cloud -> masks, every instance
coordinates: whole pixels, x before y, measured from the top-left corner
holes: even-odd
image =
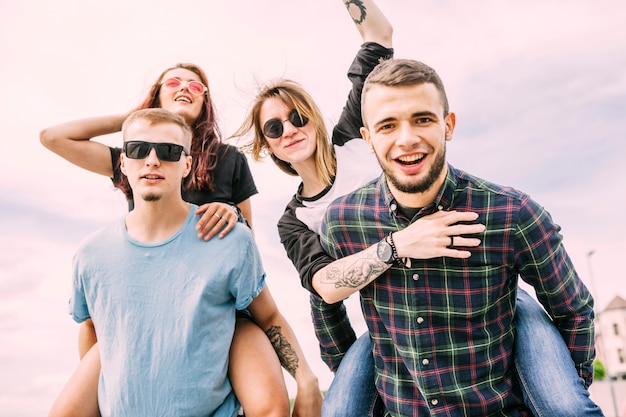
[[[6,157],[0,165],[0,311],[0,367],[6,377],[0,381],[0,410],[8,415],[29,417],[43,414],[75,365],[76,326],[66,312],[72,254],[83,236],[126,212],[125,203],[106,178],[83,171],[44,149],[38,141],[38,132],[46,126],[82,117],[125,112],[137,104],[161,69],[180,61],[195,61],[208,71],[223,130],[228,136],[239,125],[258,84],[283,75],[301,82],[313,95],[330,124],[337,119],[349,87],[345,72],[360,41],[339,1],[322,7],[316,2],[274,0],[262,2],[163,2],[89,1],[63,0],[54,2],[4,2],[0,3],[0,85],[5,99],[1,101],[3,150]],[[396,56],[418,58],[435,67],[442,76],[459,122],[448,151],[453,164],[488,179],[525,190],[547,207],[562,228],[567,248],[581,275],[598,296],[598,306],[606,305],[616,293],[626,297],[626,286],[620,272],[626,225],[620,210],[626,203],[622,183],[624,177],[626,85],[626,38],[621,37],[625,7],[620,0],[609,0],[599,5],[585,1],[532,0],[521,3],[454,0],[442,1],[378,0],[394,27]],[[299,182],[286,176],[270,163],[250,162],[260,194],[252,198],[255,234],[276,302],[291,322],[324,388],[332,377],[321,362],[309,318],[308,298],[278,239],[275,224]],[[364,330],[356,297],[350,299],[350,312],[360,330]],[[119,145],[119,134],[100,138],[105,144]]]

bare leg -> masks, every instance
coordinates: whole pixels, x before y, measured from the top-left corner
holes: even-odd
[[[230,351],[229,377],[236,395],[243,407],[246,417],[289,417],[290,413],[289,400],[280,362],[265,332],[252,321],[245,318],[238,318]]]
[[[100,355],[98,346],[96,343],[85,355],[55,401],[49,413],[49,417],[100,417],[98,402],[98,385],[100,370]]]
[[[79,330],[78,343],[79,357],[82,359],[97,341],[95,330],[93,323],[91,319],[88,319],[80,324]]]

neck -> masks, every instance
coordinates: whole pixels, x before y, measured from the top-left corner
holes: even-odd
[[[315,163],[313,162],[304,162],[292,165],[302,180],[302,189],[301,193],[302,197],[312,197],[323,191],[328,186],[329,185],[322,181],[318,174]]]
[[[190,205],[181,199],[172,201],[162,200],[149,202],[140,199],[135,201],[135,208],[126,217],[125,223],[128,234],[133,238],[139,241],[147,243],[153,243],[163,241],[177,232],[184,223],[189,213],[189,209]]]
[[[433,202],[437,194],[438,188],[431,188],[425,192],[421,193],[409,193],[403,192],[397,189],[390,184],[389,183],[389,188],[396,201],[401,205],[408,208],[421,208],[426,206]]]
[[[448,169],[446,165],[437,178],[428,188],[428,189],[422,192],[405,192],[398,189],[387,179],[387,183],[391,193],[399,204],[408,208],[419,208],[426,207],[434,201],[445,181]]]

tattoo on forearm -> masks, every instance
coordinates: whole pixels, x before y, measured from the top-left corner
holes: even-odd
[[[344,287],[351,288],[357,288],[384,272],[389,266],[379,260],[372,257],[373,258],[361,259],[343,269],[335,267],[331,268],[327,275],[327,281],[334,283],[335,288],[340,288]]]
[[[360,0],[345,0],[345,5],[348,10],[350,9],[351,5],[353,5],[358,8],[359,12],[360,12],[360,16],[358,19],[353,17],[353,19],[354,23],[358,25],[362,24],[365,20],[367,13],[366,8],[362,1]],[[350,13],[351,15],[352,17],[352,13]]]
[[[282,335],[280,326],[271,326],[266,332],[267,335],[273,347],[277,354],[281,364],[294,378],[299,363],[299,359],[297,355],[286,338]]]

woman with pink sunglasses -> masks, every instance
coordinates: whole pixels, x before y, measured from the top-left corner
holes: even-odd
[[[233,146],[222,143],[206,75],[199,67],[191,64],[179,64],[162,72],[138,108],[160,107],[181,115],[193,129],[194,135],[190,152],[193,158],[192,171],[183,185],[183,198],[199,206],[198,213],[203,215],[197,226],[199,238],[209,239],[216,235],[223,237],[232,229],[239,218],[252,225],[250,199],[257,191],[245,157]],[[288,395],[281,368],[281,363],[297,381],[298,390],[293,415],[306,416],[319,416],[322,398],[317,379],[309,367],[292,330],[285,319],[281,337],[297,353],[296,358],[289,357],[280,344],[273,346],[265,332],[253,322],[245,312],[238,312],[237,325],[230,352],[229,378],[247,416],[289,416],[290,408]],[[47,128],[41,132],[40,138],[43,145],[79,167],[111,178],[115,186],[125,193],[131,210],[133,206],[133,196],[125,176],[120,173],[119,162],[121,149],[110,147],[92,139],[103,135],[119,132],[127,114],[119,114],[72,121]],[[52,407],[50,416],[98,416],[97,387],[100,366],[96,335],[92,323],[86,322],[81,325],[79,336],[80,365]]]

